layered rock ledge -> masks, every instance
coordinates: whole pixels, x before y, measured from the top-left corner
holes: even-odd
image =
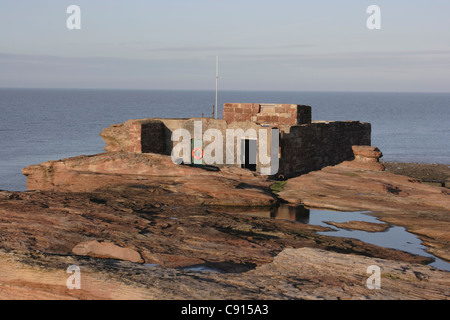
[[[55,161],[50,161],[37,165],[26,167],[22,171],[27,178],[27,190],[54,191],[87,192],[118,186],[130,186],[137,185],[141,188],[153,188],[184,196],[190,198],[189,202],[206,205],[228,206],[273,206],[277,200],[266,189],[272,182],[266,178],[246,170],[235,168],[224,168],[218,172],[210,171],[185,165],[177,165],[173,164],[170,156],[156,154],[124,153],[106,153],[90,156],[81,156]]]
[[[144,299],[169,300],[212,299],[227,300],[244,299],[248,300],[285,299],[302,299],[313,300],[336,299],[344,300],[417,299],[426,299],[441,300],[448,299],[448,290],[450,279],[447,272],[433,270],[425,266],[345,254],[310,248],[285,249],[269,263],[247,272],[241,273],[196,272],[169,268],[138,266],[129,262],[105,263],[90,259],[80,259],[75,256],[58,257],[54,256],[41,256],[37,262],[29,257],[0,252],[0,271],[2,275],[0,283],[0,299]],[[69,290],[66,286],[67,275],[64,270],[69,265],[83,265],[81,290]],[[373,265],[382,266],[380,290],[369,290],[365,284],[368,278],[367,267]]]
[[[430,258],[368,244],[358,240],[319,235],[318,231],[331,230],[326,227],[231,213],[230,206],[271,208],[281,199],[290,203],[341,210],[367,210],[389,224],[401,225],[421,237],[435,255],[448,260],[450,244],[448,232],[450,224],[449,193],[447,189],[424,185],[413,179],[345,163],[288,180],[283,190],[275,196],[268,187],[275,182],[246,170],[225,168],[217,172],[186,166],[175,166],[168,156],[116,152],[51,161],[23,169],[28,178],[28,192],[0,191],[0,298],[67,299],[362,299],[449,299],[450,273],[424,265],[431,262]],[[84,279],[81,290],[69,290],[66,286],[68,265],[81,265]],[[365,285],[368,275],[366,271],[369,265],[379,265],[382,270],[382,290],[369,290]],[[217,272],[195,272],[185,268],[200,265]]]

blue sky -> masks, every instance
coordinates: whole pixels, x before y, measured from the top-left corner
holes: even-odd
[[[225,90],[361,91],[450,92],[450,0],[389,0],[266,1],[202,0],[130,1],[82,0],[60,1],[2,0],[0,4],[0,87],[96,88],[151,89],[188,89],[215,90],[215,56],[220,56],[220,89]],[[66,26],[67,8],[71,3],[81,7],[81,30],[69,31]],[[370,30],[366,28],[367,7],[373,4],[381,7],[381,30]]]

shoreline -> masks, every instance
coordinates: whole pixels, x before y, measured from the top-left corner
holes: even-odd
[[[431,164],[425,163],[403,162],[398,162],[391,161],[387,162],[382,162],[386,169],[384,170],[395,174],[407,176],[418,180],[424,183],[443,187],[450,188],[450,165],[444,164]]]

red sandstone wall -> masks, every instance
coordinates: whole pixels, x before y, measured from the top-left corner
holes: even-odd
[[[259,112],[260,108],[260,104],[244,104],[228,103],[224,105],[223,114],[223,118],[227,123],[245,121],[252,121],[252,117],[256,116]]]
[[[311,123],[311,107],[302,105],[282,104],[255,104],[233,103],[228,103],[224,105],[223,114],[223,118],[228,124],[234,122],[254,122],[258,124],[268,124],[274,126],[278,126],[302,124],[306,124]]]

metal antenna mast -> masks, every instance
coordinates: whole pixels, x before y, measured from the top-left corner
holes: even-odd
[[[219,70],[218,71],[219,65],[219,59],[217,55],[216,57],[216,88],[215,105],[215,119],[217,119],[218,109],[217,105],[218,103],[218,86]]]

